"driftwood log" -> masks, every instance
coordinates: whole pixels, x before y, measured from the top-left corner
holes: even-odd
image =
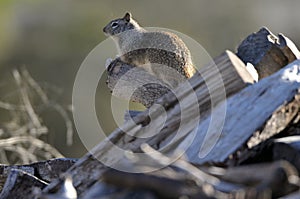
[[[299,196],[300,182],[298,173],[300,169],[299,156],[299,135],[300,83],[300,65],[299,52],[291,41],[281,34],[277,37],[265,28],[246,38],[238,48],[237,55],[229,51],[224,52],[211,63],[203,67],[190,79],[171,91],[159,81],[140,88],[131,97],[119,91],[112,94],[143,103],[148,109],[129,120],[82,158],[78,160],[57,160],[58,167],[49,165],[48,161],[26,166],[2,166],[1,182],[4,183],[0,198],[32,198],[36,197],[47,198],[70,198],[67,193],[74,188],[65,188],[67,176],[71,176],[79,198],[178,198],[182,197],[193,198],[274,198],[289,195],[295,197]],[[124,81],[129,81],[128,86],[133,85],[130,76],[126,76],[131,69],[137,70],[141,77],[150,79],[153,83],[155,78],[142,69],[138,69],[114,59],[110,64],[108,74],[108,86],[113,90],[118,80],[122,77]],[[255,75],[245,65],[249,63],[254,66],[261,80],[255,83]],[[134,81],[144,81],[137,76]]]

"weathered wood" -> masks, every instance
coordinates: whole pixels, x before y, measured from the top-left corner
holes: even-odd
[[[30,198],[34,198],[35,196],[34,189],[40,190],[47,186],[47,183],[28,173],[21,170],[15,169],[11,169],[8,174],[7,181],[4,186],[1,192],[0,197],[2,199],[12,199],[19,198],[17,199]]]
[[[290,102],[286,102],[277,109],[268,120],[263,127],[256,131],[243,147],[240,148],[238,152],[229,159],[227,163],[230,165],[234,165],[254,163],[269,161],[279,160],[278,158],[274,160],[273,153],[273,147],[278,144],[280,145],[284,145],[283,147],[287,148],[291,147],[285,144],[281,143],[274,143],[274,140],[267,140],[270,138],[286,137],[294,135],[300,135],[299,127],[300,123],[300,119],[299,115],[300,111],[300,98],[298,92]],[[289,159],[294,159],[294,154],[289,157],[292,152],[290,153],[281,153],[284,154],[288,154]],[[296,166],[293,161],[292,164],[298,169],[300,165],[296,164]]]
[[[231,161],[231,165],[240,165],[253,164],[261,162],[269,162],[283,159],[291,163],[298,171],[300,174],[300,136],[290,136],[277,139],[271,139],[261,143],[258,145],[250,149],[241,152],[241,153],[237,159]]]
[[[163,95],[171,90],[172,88],[160,79],[147,72],[147,71],[140,67],[136,67],[126,64],[119,59],[114,59],[108,67],[108,74],[106,83],[108,87],[111,91],[113,95],[117,97],[126,99],[143,104],[144,106],[148,108],[153,105],[155,101]],[[183,82],[183,79],[179,79],[177,83]]]
[[[283,131],[279,134],[277,138],[279,138],[285,136],[300,135],[300,111],[298,108],[298,113],[295,117]],[[293,113],[294,109],[290,110],[289,110],[288,109],[285,111],[292,111]]]
[[[222,182],[231,183],[237,187],[231,187],[219,186],[218,188],[227,192],[234,196],[233,198],[238,197],[238,195],[242,193],[245,195],[251,195],[253,196],[248,198],[259,198],[265,196],[262,198],[276,198],[290,193],[298,189],[299,187],[295,181],[289,180],[293,177],[297,179],[298,173],[294,166],[288,162],[281,160],[272,162],[268,163],[253,164],[235,167],[224,168],[220,168],[208,167],[206,170],[207,173],[210,173],[215,176]]]
[[[244,64],[232,53],[228,51],[215,59],[214,62],[200,69],[198,74],[195,74],[193,78],[179,86],[170,94],[168,93],[157,101],[160,107],[151,107],[150,111],[142,113],[135,118],[135,122],[129,121],[111,134],[109,138],[110,142],[106,140],[101,143],[88,154],[79,160],[68,172],[72,175],[74,182],[74,186],[76,187],[79,194],[83,193],[89,186],[97,181],[106,167],[103,162],[107,165],[113,165],[118,168],[118,163],[124,156],[124,151],[129,150],[136,152],[140,152],[140,145],[146,142],[153,147],[157,149],[167,145],[169,141],[173,139],[179,125],[181,124],[179,137],[178,135],[177,140],[179,140],[193,130],[198,123],[200,109],[202,114],[208,111],[229,96],[239,91],[253,81],[253,79],[246,70]],[[172,142],[167,149],[170,153],[176,149],[177,142]],[[158,130],[155,135],[148,138],[139,138],[139,135],[147,136],[153,134],[153,129],[161,129],[159,133]],[[45,191],[49,191],[60,184],[56,182],[49,185]],[[121,147],[121,151],[116,149],[115,146]],[[167,112],[167,118],[163,117],[165,112]]]
[[[289,63],[290,63],[297,59],[300,59],[300,53],[298,49],[294,43],[287,37],[280,33],[279,35],[278,33],[279,45],[279,46],[281,50],[287,59]]]
[[[278,160],[283,159],[289,161],[292,165],[296,166],[295,167],[298,171],[300,174],[300,136],[289,136],[291,137],[286,137],[274,140],[274,143],[272,149],[273,160]]]
[[[209,117],[203,119],[199,125],[194,139],[192,134],[187,136],[186,140],[179,144],[183,146],[189,144],[192,140],[194,141],[186,152],[191,162],[198,163],[203,163],[208,161],[219,162],[223,162],[232,154],[237,152],[249,139],[254,133],[263,128],[269,119],[281,106],[287,102],[291,102],[299,94],[300,82],[300,60],[297,60],[287,66],[273,75],[262,80],[257,83],[246,88],[237,94],[229,98],[227,101],[220,104],[215,108]],[[211,117],[215,116],[215,125],[207,133],[210,123]],[[220,110],[222,111],[224,106],[227,106],[226,116],[220,117]],[[267,138],[271,135],[262,135],[265,133],[261,132],[261,136]],[[274,134],[278,133],[276,129],[270,134]],[[218,139],[217,143],[211,142],[216,140],[217,137]]]
[[[36,191],[37,192],[36,194],[37,198],[46,199],[77,199],[77,192],[73,185],[73,180],[71,176],[69,175],[61,175],[61,177],[60,177],[63,181],[61,187],[60,185],[59,189],[52,193],[44,193],[40,190]]]
[[[250,148],[275,135],[281,132],[291,124],[298,115],[300,111],[300,87],[298,91],[295,95],[294,95],[292,99],[289,101],[284,102],[280,107],[279,106],[275,112],[274,112],[261,129],[257,130],[249,140],[248,139],[247,146]]]
[[[129,189],[140,190],[150,190],[157,194],[159,198],[179,198],[184,195],[190,198],[212,198],[207,196],[203,191],[195,182],[188,178],[184,179],[180,173],[173,173],[173,176],[162,176],[151,174],[146,174],[138,173],[140,174],[123,172],[115,170],[109,169],[103,175],[103,179],[105,183],[111,184],[115,186]],[[180,176],[180,179],[177,177]]]
[[[106,184],[102,182],[96,182],[96,183],[90,186],[81,196],[82,199],[99,198],[120,198],[125,199],[130,198],[129,196],[133,197],[134,199],[137,195],[140,198],[153,199],[157,199],[157,198],[151,191],[141,190],[135,190],[121,189],[121,188]]]
[[[128,191],[143,190],[150,190],[161,198],[177,198],[184,194],[190,198],[206,198],[212,196],[219,198],[237,198],[242,194],[250,198],[258,198],[262,197],[275,198],[291,193],[299,188],[296,181],[298,173],[292,165],[285,161],[281,161],[265,164],[256,164],[247,166],[233,167],[227,169],[223,168],[200,166],[200,170],[195,171],[187,166],[189,163],[183,160],[177,160],[168,167],[149,173],[140,174],[123,172],[109,169],[102,175],[102,179],[107,183],[114,187],[107,187],[102,183],[95,184],[93,187],[93,197],[97,197],[104,196],[109,197],[118,194],[118,198],[126,198]],[[206,186],[202,182],[210,182],[211,175],[217,176],[217,181],[211,184],[213,186],[209,192],[204,192]],[[187,173],[182,170],[173,170],[179,165],[179,161],[182,162],[182,166],[188,171]],[[165,156],[159,155],[154,160],[164,162]],[[132,163],[132,166],[139,167],[136,163]],[[202,169],[207,173],[200,174]],[[88,190],[87,195],[91,196]],[[91,198],[85,195],[84,198]],[[147,193],[140,192],[140,194],[146,194]],[[219,194],[223,191],[222,195]]]
[[[267,28],[263,27],[256,33],[250,35],[239,45],[237,55],[243,60],[245,64],[250,63],[255,67],[258,73],[260,79],[268,76],[274,73],[283,67],[295,60],[300,58],[300,54],[297,48],[294,43],[282,34],[277,37],[271,32]]]
[[[64,172],[72,166],[76,161],[76,159],[64,158],[56,158],[58,159],[53,159],[45,161],[41,161],[39,162],[26,165],[0,165],[0,187],[3,187],[5,182],[7,181],[10,171],[14,169],[20,170],[29,174],[37,177],[42,180],[46,182],[49,182],[59,177],[60,174]]]
[[[211,175],[209,175],[203,172],[196,167],[190,164],[183,159],[178,159],[170,165],[168,162],[173,162],[172,157],[165,156],[152,148],[148,145],[144,143],[142,149],[152,160],[154,168],[150,168],[151,166],[138,158],[134,162],[130,161],[128,165],[135,168],[135,171],[142,171],[146,169],[141,168],[147,166],[149,170],[153,170],[153,172],[141,173],[130,173],[118,171],[108,168],[101,178],[107,183],[113,185],[113,187],[108,187],[103,182],[95,184],[89,191],[85,192],[83,198],[87,198],[103,196],[110,197],[111,193],[113,195],[119,193],[118,198],[126,198],[128,191],[139,190],[150,190],[161,198],[179,198],[184,195],[190,198],[209,198],[213,197],[220,198],[225,198],[227,195],[216,190],[212,187],[218,182],[218,179]],[[162,164],[166,167],[157,170],[157,164]],[[106,194],[109,189],[110,195]],[[143,198],[140,194],[138,198]],[[121,190],[116,189],[118,188],[122,188]],[[146,194],[142,192],[141,194]]]
[[[57,158],[59,159],[54,159],[30,164],[26,165],[0,165],[0,183],[1,193],[0,198],[32,198],[35,194],[31,192],[34,187],[41,189],[48,185],[48,183],[56,179],[64,172],[72,166],[76,161],[75,159],[61,158]],[[29,191],[28,187],[31,187]]]

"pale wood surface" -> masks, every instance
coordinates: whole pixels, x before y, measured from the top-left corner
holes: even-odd
[[[216,120],[218,125],[224,121],[224,126],[213,126],[209,134],[206,133],[209,126],[210,116],[201,121],[198,127],[198,130],[191,146],[186,152],[191,162],[198,163],[203,163],[208,161],[221,162],[225,161],[228,157],[244,145],[255,132],[263,127],[272,115],[275,112],[284,104],[293,100],[294,97],[298,94],[300,86],[300,60],[297,60],[271,76],[262,80],[258,83],[250,86],[246,88],[237,94],[229,98],[213,110],[211,116],[215,115]],[[225,105],[227,107],[226,116],[223,118],[219,118],[220,112]],[[212,146],[210,142],[217,134],[219,138],[216,144]],[[181,145],[186,145],[190,140],[190,135],[186,138],[187,142],[181,142]]]

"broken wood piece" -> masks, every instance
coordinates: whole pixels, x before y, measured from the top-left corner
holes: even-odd
[[[139,190],[148,190],[152,191],[160,197],[165,198],[179,198],[183,196],[187,196],[190,198],[212,198],[205,194],[200,186],[199,188],[196,183],[190,180],[186,179],[175,179],[171,177],[166,177],[158,176],[153,174],[131,173],[123,172],[111,169],[108,169],[103,175],[103,180],[107,183],[119,187],[128,189]],[[162,170],[158,172],[163,172]],[[180,173],[177,174],[180,175]]]
[[[300,54],[299,51],[293,42],[282,34],[277,37],[270,31],[267,28],[263,27],[257,33],[253,33],[246,38],[239,46],[237,50],[237,55],[245,64],[250,63],[254,66],[258,73],[260,79],[268,76],[274,73],[293,61],[300,58]]]
[[[287,137],[289,136],[300,135],[300,113],[299,115],[300,110],[298,109],[298,114],[296,114],[294,118],[285,129],[282,130],[278,136],[276,136],[276,138]],[[290,108],[293,108],[291,111],[291,112],[295,111],[293,110],[295,108],[296,108],[297,111],[297,108],[296,107],[291,106]],[[285,110],[288,111],[288,110],[289,109]]]
[[[295,88],[295,91],[291,90],[294,94],[291,99],[285,102],[279,107],[277,109],[266,122],[263,127],[254,133],[252,137],[248,140],[247,144],[248,148],[250,148],[262,142],[267,139],[280,133],[285,129],[292,123],[295,118],[297,118],[300,111],[300,86],[299,89]]]
[[[140,152],[140,144],[147,143],[154,148],[158,149],[164,147],[167,152],[172,153],[177,150],[178,141],[188,134],[198,125],[199,119],[199,108],[203,115],[208,112],[227,97],[239,91],[255,81],[253,79],[246,69],[242,61],[230,51],[227,51],[218,57],[213,62],[202,68],[189,80],[180,85],[172,93],[168,93],[157,101],[158,107],[151,107],[149,111],[145,111],[137,116],[134,121],[129,121],[119,128],[112,132],[108,139],[102,142],[86,155],[77,162],[68,172],[74,178],[74,184],[80,196],[91,184],[96,182],[108,165],[118,168],[118,163],[124,156],[124,151]],[[45,192],[50,191],[62,182],[61,181],[52,183],[46,188]],[[180,130],[176,140],[174,137],[180,125]],[[97,170],[97,172],[92,171]]]
[[[282,159],[286,160],[292,164],[298,171],[300,174],[300,136],[289,136],[291,137],[278,138],[280,139],[275,139],[273,144],[272,146],[272,150],[273,160],[278,160]]]
[[[129,199],[134,198],[139,199],[137,198],[150,199],[158,199],[157,195],[151,191],[150,191],[146,189],[130,189],[118,187],[104,183],[105,182],[97,182],[85,192],[85,194],[80,198],[84,199],[99,198],[106,198],[125,199]]]
[[[299,129],[300,119],[299,115],[300,109],[300,94],[296,93],[292,100],[284,102],[272,115],[266,122],[263,127],[256,131],[252,136],[247,142],[245,146],[240,148],[238,152],[231,157],[228,161],[228,165],[236,165],[250,163],[266,162],[267,161],[278,160],[278,158],[274,159],[273,154],[273,149],[274,145],[284,145],[285,149],[287,144],[280,143],[274,143],[274,138],[287,137],[288,140],[290,136],[296,142],[293,135],[299,135]],[[300,165],[296,164],[295,167],[300,170]],[[288,159],[293,159],[293,155]],[[272,140],[268,140],[269,138],[273,138]],[[292,153],[287,154],[293,154]]]
[[[232,167],[225,169],[224,173],[220,175],[216,175],[220,180],[232,183],[243,187],[238,190],[232,190],[231,193],[236,193],[245,192],[245,196],[248,192],[257,195],[252,198],[258,198],[257,196],[261,196],[265,194],[269,194],[270,198],[276,198],[291,193],[299,188],[299,182],[298,173],[294,166],[287,162],[282,160],[269,163],[257,164],[246,165],[244,166]]]
[[[3,186],[6,181],[7,177],[12,169],[17,169],[37,177],[41,180],[46,181],[44,182],[49,182],[59,177],[60,174],[64,172],[72,166],[76,161],[76,159],[66,158],[56,158],[58,159],[53,159],[34,163],[25,165],[0,165],[0,187],[4,187]]]
[[[5,183],[0,195],[0,199],[4,199],[25,198],[23,197],[29,198],[33,198],[37,195],[34,192],[35,189],[40,190],[47,186],[47,183],[30,174],[18,169],[11,169],[7,177],[6,183]]]
[[[252,148],[251,149],[245,150],[240,153],[238,158],[230,160],[230,165],[241,165],[254,164],[262,162],[270,162],[280,160],[285,160],[292,164],[298,171],[300,174],[300,136],[296,135],[294,136],[290,136],[277,139],[271,139],[267,140]]]
[[[285,56],[288,60],[288,63],[290,63],[295,60],[298,59],[300,59],[300,53],[298,49],[294,43],[287,37],[280,33],[279,35],[278,33],[279,45],[281,50]]]
[[[256,163],[251,163],[246,165],[224,168],[217,167],[211,166],[198,166],[208,174],[213,175],[220,180],[220,185],[214,188],[220,191],[231,194],[232,198],[238,198],[242,195],[245,198],[260,198],[263,196],[266,198],[276,198],[284,195],[289,194],[299,189],[299,175],[296,169],[293,165],[288,162],[284,160],[280,160],[272,162]],[[224,186],[224,183],[231,184],[235,186]]]
[[[77,199],[77,192],[73,185],[73,180],[71,176],[67,174],[66,175],[62,175],[61,174],[60,179],[62,179],[62,186],[59,187],[58,190],[55,191],[55,193],[47,193],[41,192],[37,194],[38,198],[53,199],[58,199],[56,198],[63,199]]]
[[[195,132],[195,137],[191,134],[187,136],[185,141],[181,142],[180,145],[188,145],[192,140],[193,142],[186,152],[186,154],[191,162],[201,164],[205,162],[224,162],[229,156],[238,152],[248,141],[259,129],[263,129],[265,125],[272,115],[281,108],[283,104],[293,103],[293,99],[298,99],[300,84],[300,60],[296,60],[275,74],[260,81],[256,84],[250,86],[244,89],[235,95],[228,98],[226,102],[222,102],[212,111],[211,115],[200,121],[197,132]],[[264,140],[277,133],[280,133],[275,128],[271,133],[271,135],[265,131],[266,133],[260,136]],[[220,115],[225,106],[227,108],[226,115]],[[214,125],[210,125],[211,118],[216,117],[212,122],[215,122]],[[294,112],[291,113],[291,117],[294,113]]]
[[[149,73],[141,67],[137,67],[127,64],[123,62],[119,59],[114,59],[110,64],[108,68],[108,74],[106,83],[108,87],[111,91],[114,96],[143,104],[144,106],[148,108],[153,105],[155,101],[163,95],[171,90],[171,89],[166,83]]]

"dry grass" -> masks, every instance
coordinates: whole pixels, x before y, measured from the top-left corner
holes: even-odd
[[[49,144],[44,141],[49,132],[48,127],[44,124],[39,111],[41,107],[55,111],[60,115],[62,120],[65,122],[67,139],[67,144],[71,146],[73,135],[73,127],[72,122],[65,108],[55,102],[50,100],[43,88],[34,80],[25,68],[18,70],[13,70],[13,80],[17,87],[14,98],[17,99],[17,102],[8,102],[0,98],[0,109],[6,111],[10,116],[8,121],[0,121],[0,164],[26,164],[37,161],[53,158],[62,157],[61,153]]]

